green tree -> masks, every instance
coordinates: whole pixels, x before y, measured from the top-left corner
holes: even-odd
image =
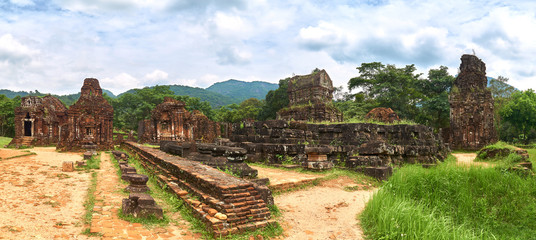
[[[286,78],[279,81],[279,88],[275,90],[270,90],[267,94],[265,98],[265,103],[262,107],[259,113],[258,119],[260,120],[275,119],[277,111],[289,105],[288,93],[287,92],[288,86],[288,82],[291,78]]]
[[[510,123],[517,130],[519,134],[519,138],[525,141],[527,144],[529,140],[528,136],[531,130],[535,129],[536,125],[536,93],[531,89],[525,91],[519,92],[514,92],[511,96],[511,100],[507,102],[504,106],[500,111],[500,115],[504,121]]]
[[[420,90],[423,96],[423,100],[418,104],[421,109],[420,113],[416,120],[419,123],[432,127],[437,130],[440,128],[445,128],[450,126],[450,105],[448,101],[448,94],[454,82],[455,78],[448,73],[448,68],[444,66],[440,66],[439,69],[433,69],[429,70],[427,79],[421,82]]]
[[[507,83],[509,79],[500,75],[498,78],[490,79],[489,84],[489,89],[494,99],[494,117],[498,133],[500,139],[506,141],[511,141],[515,135],[514,128],[509,124],[504,124],[501,116],[500,111],[511,98],[512,94],[518,90],[512,86]]]
[[[221,122],[239,122],[245,119],[251,119],[256,120],[259,113],[264,105],[263,102],[255,98],[251,98],[243,101],[240,105],[236,104],[231,104],[226,106],[222,106],[217,112],[217,120]]]
[[[213,109],[208,101],[203,101],[199,98],[197,97],[193,97],[182,95],[184,96],[174,96],[175,99],[182,101],[186,104],[186,109],[189,111],[198,110],[200,111],[211,120],[215,120],[215,114]]]
[[[417,103],[421,101],[423,95],[419,89],[421,80],[419,78],[421,74],[415,74],[416,69],[414,65],[407,65],[403,68],[396,68],[395,65],[385,65],[379,62],[374,62],[370,63],[362,63],[360,67],[356,67],[359,71],[360,75],[351,79],[348,84],[349,90],[360,89],[358,93],[363,95],[366,99],[374,99],[378,107],[383,107],[392,108],[401,118],[414,119],[418,113]]]
[[[111,103],[114,109],[114,124],[116,128],[127,130],[137,130],[138,122],[149,117],[151,112],[155,107],[157,105],[163,102],[164,97],[172,97],[174,96],[173,92],[169,89],[169,86],[157,86],[150,88],[146,87],[142,89],[135,89],[133,93],[125,93],[116,99],[112,99]],[[110,98],[108,98],[109,102]]]
[[[15,133],[14,124],[14,109],[20,105],[20,101],[21,97],[17,96],[12,99],[10,99],[4,95],[0,95],[0,136],[13,137]]]

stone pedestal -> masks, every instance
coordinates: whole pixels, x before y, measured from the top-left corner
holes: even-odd
[[[163,212],[161,207],[157,205],[153,198],[149,195],[144,193],[130,193],[129,198],[122,201],[122,206],[123,214],[128,215],[132,215],[136,217],[146,218],[152,216],[161,219],[163,218]]]
[[[324,170],[333,168],[334,164],[330,161],[328,161],[328,157],[327,156],[331,151],[332,150],[328,147],[307,147],[306,146],[305,151],[307,154],[307,169]]]
[[[83,159],[86,160],[88,160],[92,158],[93,154],[92,152],[88,151],[86,151],[83,155]]]
[[[122,173],[121,179],[126,181],[130,181],[129,180],[130,175],[138,173],[137,172],[135,168],[128,165],[119,166]]]
[[[112,153],[117,160],[122,160],[127,161],[129,157],[130,156],[126,153],[121,151],[113,150]]]
[[[133,193],[140,193],[147,192],[149,189],[146,184],[148,180],[148,176],[139,174],[130,174],[128,178],[129,183],[131,184],[124,189],[127,191]]]
[[[72,161],[64,161],[62,164],[62,171],[65,172],[73,172],[74,170],[74,165]]]

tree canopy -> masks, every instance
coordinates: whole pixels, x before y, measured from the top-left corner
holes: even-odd
[[[536,94],[533,89],[528,89],[530,90],[514,92],[511,96],[511,100],[507,102],[504,106],[500,111],[500,114],[503,120],[511,124],[518,131],[520,139],[528,143],[530,131],[536,129]]]

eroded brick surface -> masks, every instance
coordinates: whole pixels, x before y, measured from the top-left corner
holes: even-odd
[[[487,88],[486,66],[484,62],[476,56],[466,54],[461,57],[460,72],[455,80],[453,88],[449,97],[450,107],[450,128],[449,141],[452,149],[458,149],[477,150],[491,143],[497,141],[497,135],[494,123],[494,102],[491,93]]]
[[[97,79],[91,78],[86,78],[82,87],[80,97],[75,104],[69,107],[67,111],[67,119],[66,123],[61,125],[60,130],[60,138],[57,147],[60,150],[65,151],[82,149],[84,145],[96,145],[96,150],[111,150],[113,147],[113,108],[102,95],[102,90]]]
[[[151,118],[140,122],[138,126],[138,137],[141,142],[146,142],[157,143],[161,141],[194,142],[192,141],[213,142],[219,135],[220,128],[219,124],[209,119],[204,114],[197,110],[190,112],[185,109],[185,103],[166,96],[163,102],[155,107],[151,113]]]
[[[289,80],[287,93],[289,98],[289,106],[277,112],[277,119],[285,120],[306,121],[312,121],[317,122],[326,121],[335,122],[342,121],[342,113],[332,105],[333,93],[333,87],[331,79],[325,70],[320,70],[309,75],[295,76]]]
[[[208,228],[217,236],[240,232],[251,229],[261,228],[272,222],[268,208],[260,193],[256,188],[255,184],[249,181],[232,176],[198,162],[192,161],[132,142],[125,142],[124,146],[137,154],[147,169],[154,171],[161,181],[167,184],[174,193],[183,199],[193,211],[197,217],[207,224]],[[211,216],[210,212],[214,213],[212,209],[219,212]]]

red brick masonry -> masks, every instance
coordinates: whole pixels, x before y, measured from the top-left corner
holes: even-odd
[[[270,217],[270,212],[260,194],[251,182],[230,175],[208,166],[160,151],[159,150],[129,141],[123,143],[124,147],[137,154],[145,168],[151,171],[177,195],[183,199],[196,215],[200,219],[205,223],[209,231],[213,232],[215,237],[261,228],[274,222]]]

